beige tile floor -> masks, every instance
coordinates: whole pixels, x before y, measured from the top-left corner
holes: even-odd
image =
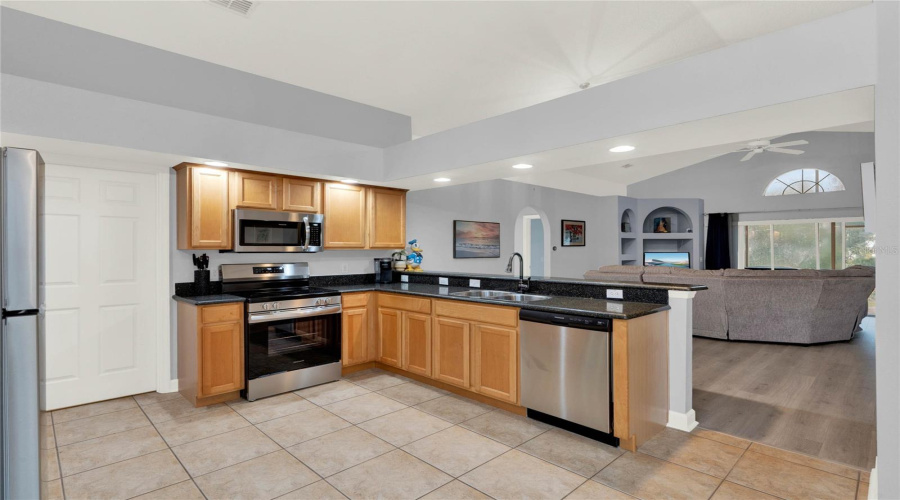
[[[382,371],[372,370],[329,384],[253,402],[239,401],[196,409],[177,394],[146,394],[56,411],[41,418],[47,430],[42,471],[47,498],[87,499],[116,498],[196,499],[243,498],[254,499],[407,498],[446,499],[491,498],[604,499],[713,498],[718,500],[775,498],[864,499],[868,488],[868,473],[700,428],[692,434],[668,429],[642,446],[638,453],[630,453]]]

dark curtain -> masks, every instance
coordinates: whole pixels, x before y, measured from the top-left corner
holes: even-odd
[[[729,214],[726,213],[708,214],[708,224],[706,246],[705,268],[714,270],[731,268],[729,240],[730,236]]]

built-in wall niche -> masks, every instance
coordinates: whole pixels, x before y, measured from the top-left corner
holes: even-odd
[[[633,211],[630,209],[626,209],[622,214],[620,222],[620,231],[623,235],[633,233],[639,229],[634,227],[635,221],[636,223],[636,218]]]
[[[677,208],[667,206],[658,208],[650,212],[645,218],[643,224],[643,233],[664,234],[656,232],[659,218],[668,218],[670,222],[668,233],[688,233],[688,229],[693,230],[693,224],[690,217],[684,212]]]

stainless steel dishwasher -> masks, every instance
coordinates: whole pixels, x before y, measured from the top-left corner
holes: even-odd
[[[521,379],[521,404],[527,408],[529,417],[617,446],[619,440],[612,435],[611,320],[573,315],[521,310],[520,315],[521,342],[520,355]]]

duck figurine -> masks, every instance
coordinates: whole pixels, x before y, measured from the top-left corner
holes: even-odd
[[[422,253],[422,249],[418,246],[417,239],[409,240],[410,249],[407,256],[407,265],[406,270],[409,271],[422,272],[421,264],[423,259]]]

